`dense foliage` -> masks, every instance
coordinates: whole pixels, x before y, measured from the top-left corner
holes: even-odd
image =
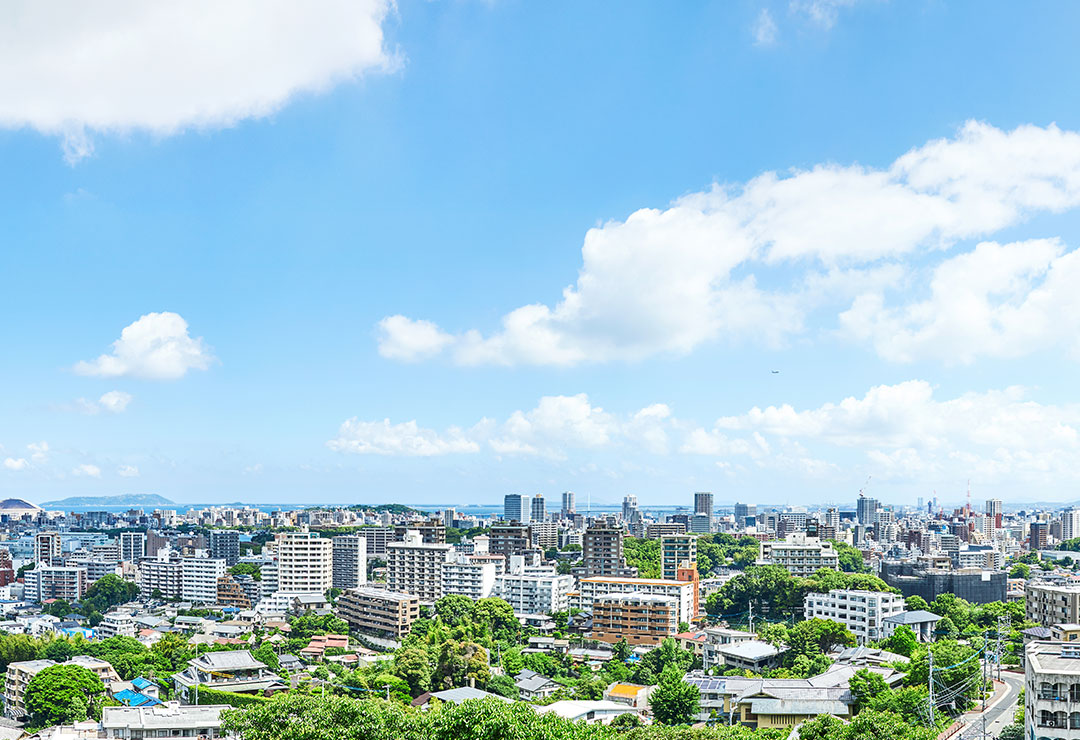
[[[100,719],[102,697],[105,689],[103,682],[94,672],[78,665],[54,665],[41,670],[31,678],[27,685],[24,699],[31,726],[37,728],[83,721],[89,718]]]
[[[750,566],[726,583],[720,590],[710,594],[706,601],[706,612],[711,615],[731,615],[740,616],[747,613],[752,603],[757,616],[773,619],[790,619],[801,612],[806,594],[813,592],[825,593],[833,589],[857,589],[886,592],[896,592],[874,575],[822,569],[809,578],[800,578],[792,575],[782,566],[770,565]]]

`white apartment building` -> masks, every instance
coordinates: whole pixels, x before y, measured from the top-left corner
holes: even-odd
[[[761,553],[758,564],[777,565],[785,568],[794,576],[805,577],[812,576],[819,568],[838,570],[838,554],[830,541],[822,542],[819,538],[806,536],[801,534],[792,534],[782,541],[761,542]]]
[[[143,558],[146,554],[146,532],[121,532],[119,536],[119,559],[126,562],[137,562]]]
[[[389,590],[417,595],[421,603],[433,603],[443,595],[443,566],[449,558],[453,545],[446,544],[424,543],[419,532],[415,530],[407,530],[403,542],[392,542],[387,544],[387,582]]]
[[[695,584],[691,582],[683,582],[659,579],[627,578],[600,576],[580,579],[578,592],[571,597],[571,605],[584,611],[592,612],[593,600],[598,596],[614,593],[641,593],[666,595],[675,597],[678,602],[678,622],[690,622],[694,620],[694,594]]]
[[[218,579],[226,574],[227,568],[225,559],[214,559],[202,557],[193,557],[181,559],[181,598],[186,601],[205,604],[215,604],[217,600],[217,585]]]
[[[29,601],[40,603],[48,599],[57,598],[73,604],[82,599],[88,585],[86,569],[82,567],[62,566],[48,566],[40,564],[35,568],[24,573],[24,598]]]
[[[491,595],[508,602],[516,614],[543,614],[569,610],[569,595],[574,579],[570,574],[559,575],[554,568],[541,566],[525,567],[523,556],[511,556],[507,572],[496,577]]]
[[[1026,646],[1025,675],[1024,737],[1042,740],[1080,740],[1080,646],[1070,643],[1047,641],[1033,641]]]
[[[134,615],[113,612],[104,616],[101,622],[95,628],[95,637],[99,639],[104,639],[117,636],[135,637],[138,631]]]
[[[1080,586],[1072,585],[1057,585],[1049,583],[1028,581],[1025,585],[1025,610],[1027,619],[1049,628],[1056,624],[1080,622]]]
[[[275,537],[277,560],[277,591],[289,593],[316,593],[321,595],[333,587],[333,543],[331,539],[320,537],[317,532],[300,531],[280,533]]]
[[[861,646],[884,638],[882,623],[883,619],[903,612],[905,608],[903,597],[897,594],[857,590],[834,589],[826,594],[816,593],[807,594],[804,601],[805,619],[818,618],[838,622],[846,626],[856,637]]]
[[[57,532],[42,532],[35,535],[34,548],[34,561],[38,563],[44,562],[51,564],[56,560],[60,558],[61,552],[61,535]]]
[[[473,556],[452,552],[449,559],[442,564],[442,587],[443,595],[462,595],[474,600],[490,597],[496,582],[496,563],[485,555]]]
[[[181,595],[182,567],[179,554],[174,551],[168,551],[163,549],[156,558],[145,558],[139,562],[138,567],[139,572],[138,583],[141,593],[146,597],[151,597],[158,591],[164,599],[179,599]]]
[[[332,572],[333,587],[340,589],[351,589],[360,587],[367,583],[367,542],[365,537],[356,535],[342,535],[332,538],[332,551],[333,555]]]

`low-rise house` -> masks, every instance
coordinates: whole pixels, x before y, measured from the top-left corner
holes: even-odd
[[[193,692],[196,686],[205,686],[218,690],[241,693],[254,693],[262,695],[270,695],[286,688],[278,676],[264,664],[254,658],[248,650],[207,653],[191,660],[187,668],[173,676],[178,695],[185,701],[193,700]]]
[[[454,704],[459,704],[467,700],[492,698],[504,702],[511,703],[511,699],[471,687],[460,687],[436,692],[429,692],[422,694],[411,702],[412,706],[427,707],[433,699]]]
[[[181,706],[176,701],[153,706],[123,707],[107,706],[102,709],[101,729],[103,737],[121,740],[141,740],[145,738],[174,737],[190,737],[211,740],[222,737],[220,715],[222,710],[230,708],[224,705]]]
[[[349,644],[349,639],[347,635],[328,634],[330,635],[318,635],[313,637],[307,646],[300,650],[300,657],[309,660],[318,660],[322,658],[328,649],[348,650]]]
[[[705,639],[701,647],[701,655],[704,667],[706,671],[724,664],[719,649],[732,644],[758,639],[756,634],[726,627],[712,627],[704,630]]]
[[[1054,624],[1051,628],[1051,639],[1063,642],[1072,642],[1080,640],[1080,624],[1069,623]]]
[[[161,703],[160,698],[160,690],[157,684],[143,677],[139,677],[130,681],[116,681],[109,688],[110,696],[125,706],[133,707],[144,706],[153,706]]]
[[[736,642],[714,646],[708,653],[710,660],[707,664],[703,660],[703,669],[708,671],[716,667],[736,668],[742,670],[748,670],[759,673],[765,670],[778,667],[780,662],[780,657],[787,649],[777,647],[768,643],[757,640],[744,640]]]
[[[943,617],[925,610],[904,611],[887,617],[882,620],[882,639],[889,639],[899,626],[906,626],[912,629],[920,642],[934,642],[936,624]]]
[[[581,721],[587,724],[608,724],[617,717],[626,714],[633,714],[641,716],[640,710],[619,702],[603,700],[596,701],[580,700],[563,700],[544,706],[538,706],[534,709],[541,714],[551,713],[563,718],[576,722]]]
[[[815,683],[814,679],[768,679],[733,677],[712,677],[698,673],[686,675],[684,681],[698,687],[700,693],[699,720],[708,720],[713,713],[752,728],[773,728],[790,729],[821,714],[828,714],[849,720],[854,714],[854,698],[846,682],[836,686],[839,675]]]
[[[656,687],[621,682],[617,682],[608,686],[603,693],[603,700],[625,704],[636,709],[644,710],[649,708],[649,698]]]
[[[515,684],[518,688],[521,699],[527,701],[549,697],[558,691],[562,686],[548,677],[530,670],[525,669],[515,676]]]

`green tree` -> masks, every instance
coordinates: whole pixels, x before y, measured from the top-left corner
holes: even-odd
[[[89,615],[91,611],[105,612],[113,606],[131,601],[137,597],[139,593],[138,586],[113,574],[109,574],[93,582],[87,589],[81,603],[82,613]]]
[[[699,709],[700,693],[698,687],[684,681],[682,673],[674,666],[669,666],[662,672],[659,684],[652,692],[649,702],[654,716],[658,722],[669,725],[687,724],[693,722]]]
[[[444,596],[434,603],[434,609],[437,619],[450,627],[457,627],[473,620],[476,602],[464,595],[455,594]]]
[[[1018,563],[1013,565],[1009,572],[1009,578],[1019,578],[1026,579],[1030,577],[1030,566],[1023,563]]]
[[[512,677],[504,675],[498,675],[491,678],[488,683],[487,688],[489,692],[515,700],[519,699],[520,691]]]
[[[788,631],[788,643],[794,656],[803,655],[811,657],[817,654],[827,654],[837,647],[848,647],[856,645],[856,638],[847,627],[840,623],[829,620],[815,618],[798,623]]]
[[[408,684],[413,697],[417,696],[431,689],[432,667],[427,652],[421,648],[411,647],[403,647],[396,651],[393,661],[393,673]]]
[[[846,543],[835,540],[831,541],[838,554],[838,558],[840,569],[845,572],[854,573],[868,573],[869,569],[865,564],[860,550]]]
[[[908,611],[929,610],[929,605],[922,596],[915,595],[905,598],[905,606]]]
[[[228,572],[233,575],[249,575],[256,581],[261,581],[261,566],[253,563],[238,563],[231,567]]]
[[[885,649],[910,658],[918,646],[918,640],[914,631],[906,625],[900,625],[884,643]]]
[[[520,647],[514,647],[509,649],[502,651],[500,657],[500,662],[505,674],[511,676],[515,676],[523,670],[525,666],[522,652]]]
[[[942,639],[953,640],[957,638],[959,632],[953,620],[949,617],[945,615],[937,624],[935,629],[936,639]]]
[[[856,701],[857,710],[864,708],[876,698],[890,689],[880,674],[864,668],[858,670],[849,680],[849,687]]]
[[[626,639],[622,638],[613,644],[612,651],[613,659],[619,661],[625,661],[629,659],[632,651]]]
[[[81,666],[73,665],[54,665],[39,671],[27,684],[24,699],[31,725],[36,728],[83,721],[89,718],[99,719],[104,685],[95,673]]]

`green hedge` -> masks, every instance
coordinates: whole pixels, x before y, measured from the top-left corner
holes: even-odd
[[[271,700],[267,697],[254,694],[245,694],[218,690],[200,686],[198,692],[198,705],[226,705],[236,708],[242,708],[262,704]]]

